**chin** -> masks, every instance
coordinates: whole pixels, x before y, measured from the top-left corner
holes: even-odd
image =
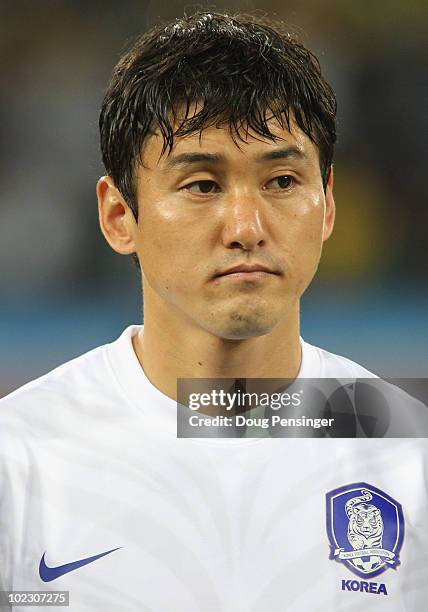
[[[218,325],[214,334],[219,337],[230,340],[242,340],[265,335],[271,332],[279,321],[267,316],[258,317],[253,314],[247,314],[235,312],[230,315],[227,321],[224,321],[222,325]]]

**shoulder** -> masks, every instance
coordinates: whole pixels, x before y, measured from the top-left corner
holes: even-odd
[[[110,417],[113,422],[123,410],[127,397],[121,378],[121,372],[126,372],[133,363],[132,335],[141,327],[131,325],[123,331],[119,337],[110,343],[99,346],[65,363],[37,379],[28,383],[0,400],[0,434],[2,438],[9,433],[16,439],[40,437],[44,439],[48,436],[54,437],[69,436],[95,426]]]
[[[97,394],[111,384],[112,374],[109,365],[107,350],[108,345],[103,345],[61,365],[48,373],[24,385],[0,400],[0,432],[15,430],[23,432],[45,427],[49,428],[50,424],[64,421],[64,425],[69,415],[79,407],[83,410],[85,406],[93,402]]]
[[[118,429],[129,416],[127,399],[115,368],[114,357],[120,358],[122,352],[131,351],[128,329],[119,338],[111,343],[100,346],[69,361],[37,379],[28,383],[0,400],[0,498],[3,482],[12,482],[33,472],[38,461],[61,461],[61,457],[74,455],[78,457],[92,448],[101,440],[114,440]]]
[[[310,344],[302,339],[301,341],[302,347],[302,369],[300,376],[310,378],[341,378],[345,379],[364,378],[377,378],[376,374],[370,371],[363,366],[346,357],[332,353],[322,348]]]
[[[428,411],[424,401],[419,400],[420,392],[418,379],[412,380],[404,380],[380,377],[363,366],[346,357],[332,353],[302,341],[304,374],[299,375],[303,378],[326,379],[336,379],[323,388],[323,392],[335,392],[339,386],[351,393],[355,413],[359,419],[361,427],[368,427],[368,431],[364,430],[362,437],[421,438],[428,437]],[[336,399],[340,402],[340,411],[343,411],[343,395],[337,395]]]
[[[320,356],[323,369],[323,375],[326,377],[337,377],[341,378],[345,377],[354,378],[374,378],[378,376],[363,366],[346,357],[332,353],[320,348],[316,348],[320,352]]]

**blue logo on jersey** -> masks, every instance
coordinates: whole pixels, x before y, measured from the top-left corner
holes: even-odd
[[[65,574],[66,574],[79,568],[95,561],[121,548],[119,547],[96,555],[55,567],[50,567],[45,564],[45,552],[42,557],[39,566],[39,574],[42,581],[47,582],[54,580]]]
[[[366,483],[354,483],[334,490],[327,493],[327,531],[331,547],[330,558],[346,566],[357,575],[364,578],[371,578],[380,574],[389,568],[395,568],[400,564],[399,557],[404,535],[404,519],[401,505],[386,493]]]

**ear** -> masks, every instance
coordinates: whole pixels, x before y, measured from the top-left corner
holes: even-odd
[[[96,189],[97,193],[99,220],[101,230],[106,240],[113,250],[121,254],[128,255],[136,251],[134,239],[136,226],[136,222],[133,214],[123,197],[115,185],[111,177],[107,176],[103,176],[98,180]]]
[[[330,169],[329,176],[326,188],[325,199],[326,206],[325,209],[325,213],[323,233],[323,242],[327,240],[330,236],[333,230],[335,217],[335,204],[333,194],[333,184],[334,182],[333,167],[331,164]]]

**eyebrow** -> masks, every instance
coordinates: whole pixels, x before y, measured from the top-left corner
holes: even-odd
[[[287,159],[303,160],[307,160],[308,156],[302,150],[295,146],[289,146],[282,148],[267,152],[258,157],[256,161],[267,161]]]
[[[164,165],[166,169],[180,168],[191,165],[202,163],[219,164],[226,161],[226,157],[222,154],[214,153],[189,152],[176,155],[175,157],[168,158]],[[307,160],[308,156],[295,145],[286,147],[266,152],[256,157],[256,162],[260,162],[291,159],[298,160]]]
[[[206,153],[194,153],[190,152],[180,154],[174,157],[168,158],[164,165],[168,169],[183,167],[194,164],[201,163],[219,163],[224,162],[226,158],[222,154]]]

